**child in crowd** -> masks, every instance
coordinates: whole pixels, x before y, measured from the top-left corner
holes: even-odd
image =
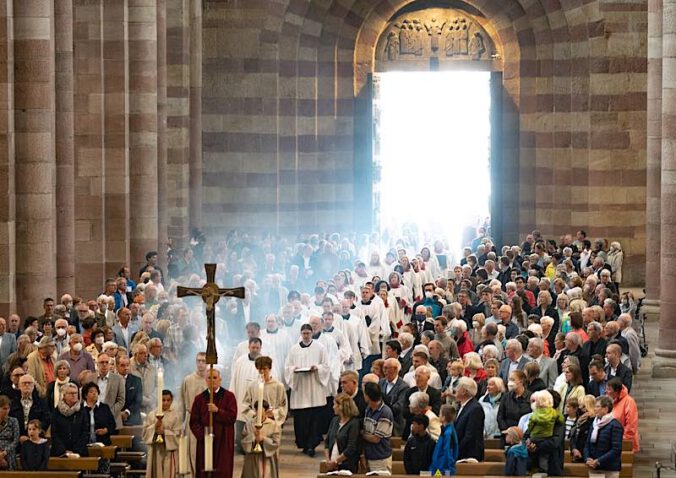
[[[577,420],[579,413],[579,403],[577,397],[572,397],[567,400],[565,408],[565,438],[567,441],[570,437],[570,433]]]
[[[404,451],[404,463],[407,474],[419,475],[421,471],[426,471],[429,469],[435,447],[435,442],[428,432],[429,418],[425,415],[415,415],[411,420],[411,433],[406,443]]]
[[[43,471],[48,469],[48,464],[50,453],[50,445],[47,439],[42,437],[43,432],[40,421],[36,419],[32,419],[28,423],[27,431],[29,439],[21,444],[21,466],[24,471]]]
[[[548,391],[542,390],[532,394],[531,399],[533,412],[530,417],[527,430],[527,435],[532,442],[536,443],[540,440],[551,438],[554,432],[554,428],[557,423],[564,424],[564,418],[559,411],[553,408],[553,397]],[[540,453],[538,456],[538,464],[541,469],[547,469],[548,455]]]
[[[448,375],[444,384],[442,395],[442,400],[445,400],[445,403],[452,404],[454,400],[455,390],[459,379],[464,376],[464,365],[461,360],[457,360],[448,363],[447,367]]]
[[[505,468],[504,473],[508,476],[521,476],[528,475],[528,451],[525,444],[522,443],[523,433],[520,428],[516,426],[511,426],[505,432],[505,441],[508,446],[505,451]]]

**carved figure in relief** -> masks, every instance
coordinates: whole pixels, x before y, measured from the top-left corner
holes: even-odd
[[[466,18],[456,17],[450,25],[446,36],[445,51],[447,56],[464,55],[468,55],[469,25]]]
[[[439,38],[443,31],[443,27],[445,26],[445,22],[438,23],[436,18],[432,18],[430,22],[425,24],[425,27],[429,36],[431,37],[431,50],[434,52],[438,51],[439,47]]]
[[[386,52],[386,56],[389,61],[395,61],[399,58],[400,48],[400,44],[399,35],[393,31],[391,31],[388,36],[385,50]]]
[[[474,60],[480,60],[482,56],[486,51],[485,43],[482,36],[479,32],[475,32],[474,35],[469,44],[469,53]]]

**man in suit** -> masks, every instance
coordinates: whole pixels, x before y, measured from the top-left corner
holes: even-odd
[[[410,322],[417,330],[418,336],[421,336],[423,332],[427,330],[434,331],[434,322],[426,320],[427,309],[425,305],[417,305],[415,308],[415,313]]]
[[[589,368],[590,358],[585,351],[582,346],[583,345],[581,336],[574,332],[568,332],[565,339],[565,343],[566,351],[563,352],[568,356],[574,356],[578,358],[582,374],[583,384],[586,384],[589,380]]]
[[[92,382],[97,384],[100,390],[100,401],[109,406],[116,422],[116,427],[119,428],[123,425],[121,417],[121,412],[125,404],[125,386],[123,378],[119,375],[112,372],[110,363],[111,359],[106,353],[100,353],[97,357],[97,373],[89,373],[81,382],[83,386],[88,382]]]
[[[458,382],[455,392],[455,399],[459,402],[460,406],[454,424],[458,439],[458,459],[474,458],[479,461],[484,461],[484,439],[483,434],[485,414],[483,409],[476,399],[477,385],[475,381],[468,377],[461,377]]]
[[[507,283],[511,281],[511,273],[512,269],[510,266],[510,259],[506,256],[500,256],[500,271],[498,275],[498,279],[502,284],[503,290]]]
[[[362,418],[363,418],[366,407],[366,404],[362,390],[358,387],[359,378],[358,373],[354,371],[343,371],[340,375],[340,387],[342,392],[348,395],[352,398],[356,405]]]
[[[401,368],[400,362],[394,358],[387,358],[383,366],[384,378],[380,380],[379,384],[383,393],[385,404],[389,406],[393,413],[394,418],[393,427],[393,436],[401,436],[403,432],[405,424],[405,419],[403,413],[407,406],[405,402],[409,388],[407,384],[399,377],[399,372]]]
[[[410,433],[410,425],[413,415],[410,410],[409,406],[410,400],[410,396],[414,393],[419,391],[427,393],[429,397],[429,405],[434,413],[438,415],[441,405],[441,392],[433,387],[429,386],[429,382],[431,375],[430,370],[426,367],[418,367],[415,371],[415,378],[416,386],[409,388],[405,395],[404,403],[403,416],[405,419],[404,429],[402,433],[402,438],[407,439]]]
[[[399,356],[399,361],[401,365],[401,368],[399,372],[400,377],[402,377],[408,372],[412,365],[412,357],[413,351],[414,337],[410,333],[402,332],[397,338],[401,346],[402,351]]]
[[[620,344],[612,343],[606,347],[606,357],[608,364],[605,368],[605,372],[608,380],[616,377],[619,378],[626,387],[629,393],[631,390],[633,378],[631,369],[622,363],[621,359],[622,355],[622,350]]]
[[[540,373],[539,378],[543,380],[547,388],[552,388],[558,375],[557,365],[555,360],[549,357],[544,356],[544,340],[538,337],[530,338],[529,340],[527,351],[528,356],[533,360],[537,362],[540,368]]]
[[[130,373],[130,361],[127,356],[117,357],[116,364],[117,374],[124,379],[125,385],[125,402],[120,413],[123,426],[142,425],[141,413],[141,409],[143,397],[143,385],[140,377]]]
[[[586,389],[587,393],[593,395],[595,398],[606,394],[606,391],[608,379],[604,366],[604,362],[600,360],[592,360],[589,366],[590,380],[586,385]]]
[[[119,309],[117,313],[118,323],[113,326],[114,339],[118,346],[126,348],[129,352],[132,337],[136,331],[134,325],[130,323],[131,317],[131,312],[128,308],[124,307]]]
[[[505,358],[502,362],[500,367],[499,376],[503,379],[504,383],[508,383],[508,378],[510,373],[515,370],[522,370],[530,360],[528,357],[523,354],[523,348],[520,342],[514,338],[507,341],[505,352]]]
[[[16,342],[16,338],[14,334],[7,333],[6,320],[0,316],[0,365],[4,365],[6,362],[10,354],[16,352],[17,347]]]

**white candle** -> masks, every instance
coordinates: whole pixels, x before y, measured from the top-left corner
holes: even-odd
[[[264,384],[262,380],[259,382],[258,393],[258,400],[257,419],[256,426],[261,427],[263,420],[263,406],[264,388]]]
[[[205,453],[205,462],[204,471],[213,471],[213,437],[214,435],[205,431],[204,441]],[[208,429],[210,433],[210,429],[208,428]]]
[[[157,410],[156,415],[163,415],[162,398],[162,391],[164,388],[163,374],[163,370],[160,368],[157,373]]]
[[[179,461],[178,470],[179,474],[187,474],[191,471],[189,470],[188,455],[189,447],[187,434],[184,434],[179,437],[179,441],[178,445],[179,447]]]

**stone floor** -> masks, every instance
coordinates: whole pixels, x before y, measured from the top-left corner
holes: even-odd
[[[652,379],[650,374],[652,357],[656,341],[657,329],[656,319],[652,319],[646,324],[650,353],[643,361],[641,371],[634,381],[633,394],[640,410],[639,427],[642,439],[641,444],[642,450],[637,456],[634,477],[646,478],[656,476],[654,466],[655,462],[670,463],[670,443],[676,443],[676,379]],[[319,447],[317,456],[313,460],[296,450],[293,440],[293,422],[289,421],[285,426],[282,443],[280,466],[281,478],[315,478],[319,468],[319,462],[324,458]],[[235,476],[239,477],[241,472],[242,457],[237,457],[235,463]],[[675,472],[662,471],[662,478],[676,478]]]

